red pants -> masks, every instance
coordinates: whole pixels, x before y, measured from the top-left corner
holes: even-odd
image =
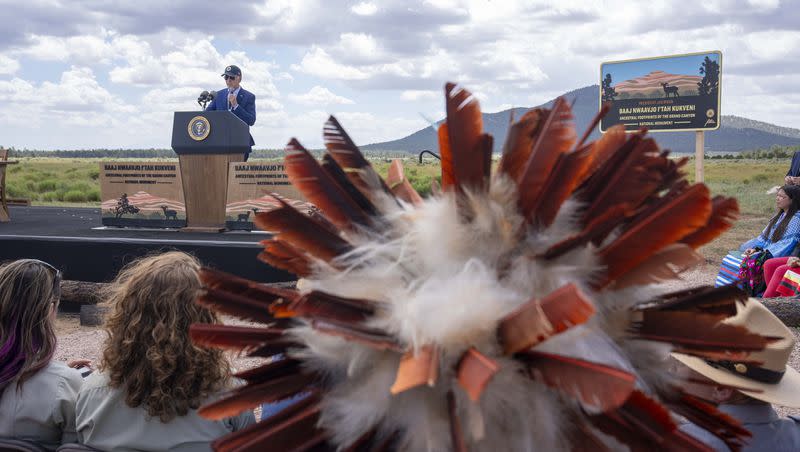
[[[768,298],[780,296],[777,289],[785,273],[789,267],[786,263],[789,257],[779,257],[768,259],[763,265],[765,280],[767,283],[767,288],[763,295],[763,298]]]

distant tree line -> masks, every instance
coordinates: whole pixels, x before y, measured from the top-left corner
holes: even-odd
[[[157,159],[178,157],[172,149],[101,149],[79,150],[42,150],[16,149],[11,147],[8,154],[13,157],[70,158],[115,158],[120,159],[124,158]],[[416,156],[416,154],[403,151],[371,151],[365,150],[364,154],[372,158],[382,158],[389,159]],[[250,159],[282,159],[285,154],[284,149],[261,149],[251,152]],[[324,150],[308,150],[320,159]]]
[[[768,149],[759,149],[719,155],[706,155],[705,158],[710,159],[784,159],[791,158],[795,152],[800,151],[800,145],[796,146],[783,146],[775,145]]]

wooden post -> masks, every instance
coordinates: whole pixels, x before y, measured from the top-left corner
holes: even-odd
[[[704,131],[696,131],[695,161],[695,183],[704,182],[704,170],[703,166],[704,154]]]

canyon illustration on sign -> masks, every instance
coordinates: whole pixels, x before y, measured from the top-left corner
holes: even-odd
[[[634,131],[644,128],[654,132],[663,131],[716,130],[720,125],[721,73],[722,54],[718,51],[619,61],[605,62],[600,65],[600,104],[609,103],[611,108],[599,125],[602,133],[617,124],[624,124],[626,131]]]

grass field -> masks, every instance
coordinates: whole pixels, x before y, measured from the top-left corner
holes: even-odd
[[[756,160],[708,160],[704,161],[705,181],[713,193],[736,197],[740,203],[742,217],[733,229],[706,247],[703,252],[709,262],[718,263],[727,250],[738,247],[740,243],[758,234],[775,210],[774,196],[765,194],[767,190],[776,185],[780,185],[791,160],[787,159],[760,159]],[[105,159],[21,158],[20,164],[7,167],[7,188],[10,197],[30,199],[34,205],[98,206],[100,201],[99,176],[98,163]],[[406,175],[414,188],[424,196],[430,194],[432,181],[439,178],[440,168],[437,160],[427,159],[420,164],[416,158],[408,158],[403,161]],[[386,176],[390,162],[386,159],[377,159],[372,162],[380,174]],[[694,163],[691,159],[685,167],[689,180],[694,180]]]

